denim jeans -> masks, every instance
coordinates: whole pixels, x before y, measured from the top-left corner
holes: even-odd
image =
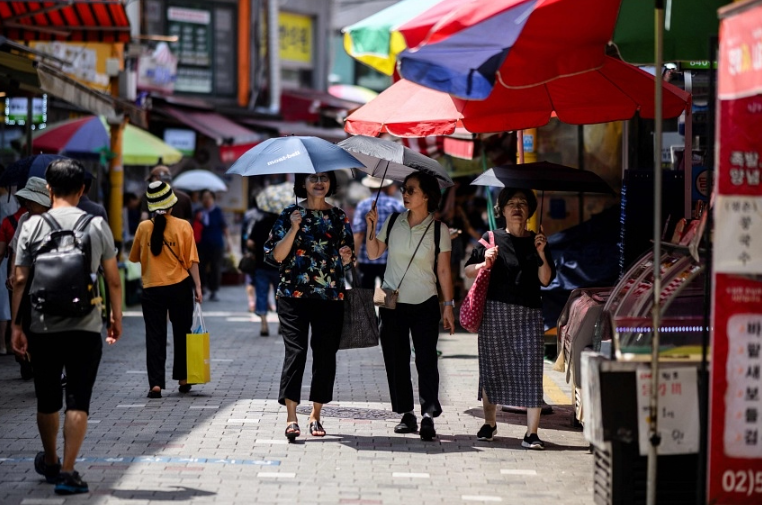
[[[258,268],[255,273],[254,279],[254,283],[256,298],[255,314],[259,316],[267,316],[268,310],[269,290],[271,286],[275,292],[279,281],[279,271],[274,269],[264,268]]]

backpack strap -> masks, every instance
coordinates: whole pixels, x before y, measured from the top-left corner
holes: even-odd
[[[435,250],[434,271],[436,279],[438,284],[438,256],[440,252],[441,227],[441,222],[437,220],[434,220],[434,232]]]
[[[400,214],[401,213],[395,212],[390,215],[389,219],[389,223],[387,227],[387,233],[385,241],[388,250],[389,241],[392,228],[396,220]]]
[[[14,215],[11,215],[7,216],[8,219],[11,224],[14,231],[16,230],[18,225],[18,221],[15,217]]]
[[[78,219],[74,226],[73,231],[77,232],[81,232],[85,231],[92,220],[96,216],[86,213],[82,215]]]
[[[62,230],[62,228],[56,219],[54,218],[46,212],[39,215],[41,216],[41,217],[48,225],[53,231],[58,231]]]

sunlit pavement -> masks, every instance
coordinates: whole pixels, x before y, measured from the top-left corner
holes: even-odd
[[[259,318],[250,316],[243,286],[222,289],[219,302],[204,302],[205,320],[212,337],[212,381],[182,396],[171,381],[161,400],[148,400],[143,321],[139,306],[131,308],[125,315],[123,340],[105,348],[91,406],[88,432],[77,468],[91,488],[88,496],[61,497],[34,472],[32,460],[41,447],[35,423],[35,401],[32,382],[21,380],[17,365],[11,356],[0,356],[0,504],[118,503],[133,504],[179,501],[198,503],[356,504],[361,505],[440,503],[592,504],[593,463],[580,429],[571,428],[570,398],[564,375],[546,368],[545,398],[555,412],[542,418],[540,435],[547,443],[546,451],[531,452],[521,448],[525,415],[500,413],[495,442],[477,442],[475,434],[483,422],[481,404],[476,398],[478,375],[475,334],[441,335],[440,388],[444,414],[435,421],[439,437],[433,442],[422,442],[417,435],[396,435],[392,430],[399,417],[391,411],[380,348],[339,352],[335,400],[323,409],[323,424],[329,435],[322,439],[308,436],[307,418],[310,406],[306,401],[299,408],[302,435],[294,445],[285,443],[286,411],[276,402],[284,350],[275,315],[269,316],[271,337],[260,337]],[[307,363],[303,393],[307,399],[311,363]]]

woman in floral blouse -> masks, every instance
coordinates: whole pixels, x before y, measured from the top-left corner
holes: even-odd
[[[321,437],[327,434],[320,422],[321,407],[332,400],[336,368],[336,359],[343,322],[344,272],[353,259],[353,236],[349,220],[342,209],[331,206],[325,199],[336,191],[336,179],[333,172],[306,175],[296,174],[294,190],[297,197],[305,198],[298,207],[294,204],[283,211],[276,222],[264,247],[265,253],[280,265],[280,279],[277,291],[278,309],[282,335],[285,345],[285,355],[278,402],[287,407],[288,417],[285,435],[291,442],[301,434],[295,412],[301,398],[302,380],[307,356],[308,336],[312,328],[311,348],[313,357],[312,376],[309,400],[314,404],[309,420],[310,435]]]

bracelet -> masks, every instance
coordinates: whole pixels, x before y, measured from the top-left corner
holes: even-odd
[[[449,306],[454,307],[455,303],[454,299],[449,301],[444,301],[443,304],[445,306]]]

